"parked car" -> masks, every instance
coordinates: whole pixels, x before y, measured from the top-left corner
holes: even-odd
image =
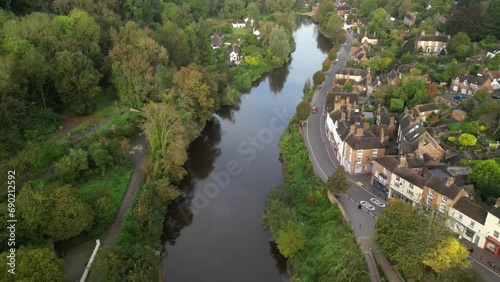
[[[454,96],[454,99],[460,101],[466,100],[465,99],[465,97],[461,95],[458,95]]]
[[[496,95],[491,97],[494,99],[500,99],[500,95]]]
[[[311,111],[313,114],[317,113],[317,107],[315,106],[313,106],[311,110]]]

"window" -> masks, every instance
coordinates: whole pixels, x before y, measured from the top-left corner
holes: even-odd
[[[433,192],[435,192],[431,189],[429,189],[429,195],[433,195]]]
[[[458,92],[458,86],[453,86],[453,88],[452,88],[454,92]]]
[[[387,175],[387,172],[385,167],[383,170],[383,173]],[[500,222],[500,221],[499,220],[499,222]]]
[[[415,186],[412,184],[410,184],[409,187],[412,188]]]
[[[462,221],[463,217],[463,215],[462,214],[458,214],[458,220],[461,221]]]
[[[444,204],[440,204],[439,210],[440,212],[444,212],[446,207],[446,205]]]
[[[429,196],[428,195],[426,202],[427,205],[431,205],[432,203],[433,198]]]
[[[363,151],[362,150],[358,150],[357,153],[358,157],[359,156],[363,154]]]
[[[470,227],[474,227],[475,223],[475,222],[471,220],[470,224],[469,225]]]
[[[400,181],[400,177],[398,175],[396,178],[396,181]]]
[[[413,197],[414,195],[412,191],[408,190],[407,189],[407,193]]]
[[[465,235],[470,238],[472,238],[474,236],[474,232],[466,228],[465,229]]]
[[[449,199],[445,196],[442,196],[442,201],[445,202]]]
[[[468,83],[466,79],[465,81],[464,79],[463,84],[467,84]]]
[[[499,236],[499,232],[495,231],[494,230],[493,236],[496,238],[500,237]]]

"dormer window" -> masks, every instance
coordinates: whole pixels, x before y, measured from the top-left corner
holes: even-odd
[[[455,81],[458,82],[460,81],[459,77],[456,77]]]
[[[467,80],[464,80],[463,84],[467,84],[468,83]]]

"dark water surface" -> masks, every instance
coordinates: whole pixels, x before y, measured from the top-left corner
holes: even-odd
[[[164,272],[167,282],[227,281],[286,281],[286,263],[270,240],[270,234],[262,228],[261,223],[268,191],[272,186],[282,183],[282,175],[278,144],[279,138],[295,111],[296,106],[302,98],[302,91],[305,80],[318,70],[332,45],[328,40],[318,35],[315,25],[306,17],[298,17],[298,29],[294,33],[296,48],[289,64],[266,75],[251,88],[248,94],[243,95],[239,105],[222,109],[206,127],[201,136],[192,143],[189,150],[188,175],[181,186],[183,196],[176,203],[171,205],[165,225],[164,244],[166,254],[164,258]]]

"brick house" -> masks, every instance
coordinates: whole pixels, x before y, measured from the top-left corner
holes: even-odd
[[[433,114],[438,114],[440,110],[439,106],[435,103],[426,103],[428,104],[423,104],[415,106],[413,109],[415,116],[416,116],[420,117],[421,121],[426,122],[429,117]]]
[[[442,214],[447,214],[451,206],[459,199],[464,196],[468,196],[468,193],[462,188],[455,185],[454,184],[455,179],[452,176],[445,180],[433,175],[425,182],[422,196],[422,200],[425,207],[431,208],[437,211]]]
[[[439,35],[439,31],[434,35],[425,35],[425,31],[422,31],[421,35],[417,36],[416,41],[415,52],[421,52],[426,55],[433,55],[437,56],[438,55],[447,53],[446,49],[450,35]]]
[[[387,197],[388,197],[390,181],[392,176],[392,172],[399,166],[400,162],[399,160],[392,156],[385,156],[374,159],[373,164],[370,181],[370,184],[377,190],[383,193]]]
[[[463,94],[466,95],[474,95],[478,89],[482,89],[486,91],[491,92],[491,85],[492,81],[486,76],[479,74],[476,76],[469,75],[467,74],[459,73],[450,81],[450,92]]]

